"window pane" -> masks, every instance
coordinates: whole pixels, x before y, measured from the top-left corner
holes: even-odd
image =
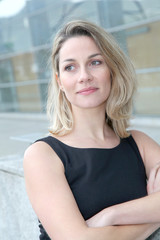
[[[155,116],[160,115],[160,107],[154,102],[158,103],[160,92],[160,25],[160,1],[156,0],[152,1],[148,0],[138,1],[114,0],[115,1],[107,0],[44,0],[30,0],[24,2],[17,12],[11,13],[6,13],[6,10],[0,11],[0,112],[12,111],[25,112],[44,112],[46,104],[47,85],[51,78],[51,71],[48,63],[51,53],[53,37],[61,25],[69,20],[76,19],[87,19],[100,25],[113,34],[123,49],[130,57],[136,69],[138,81],[138,93],[134,103],[134,113],[140,115],[150,115]],[[11,5],[9,9],[11,11],[13,7]]]

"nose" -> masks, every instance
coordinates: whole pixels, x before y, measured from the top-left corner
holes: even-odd
[[[90,70],[85,67],[83,67],[80,69],[79,82],[78,80],[79,83],[88,82],[93,80],[93,77],[90,71],[88,71]]]

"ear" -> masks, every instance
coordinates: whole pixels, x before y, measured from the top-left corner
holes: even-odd
[[[59,78],[58,73],[55,74],[56,80],[61,90],[63,91],[63,87]]]

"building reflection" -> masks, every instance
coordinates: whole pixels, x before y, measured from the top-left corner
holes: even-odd
[[[133,62],[137,72],[138,82],[138,93],[135,99],[134,106],[134,114],[160,116],[160,108],[158,103],[160,100],[160,9],[160,2],[157,0],[151,2],[147,1],[103,0],[91,0],[85,1],[79,0],[26,0],[25,7],[17,14],[11,17],[4,18],[0,18],[0,112],[41,112],[45,111],[47,86],[51,78],[50,68],[48,64],[52,46],[52,40],[60,25],[69,20],[83,18],[95,22],[105,28],[113,34],[125,52],[129,55]]]

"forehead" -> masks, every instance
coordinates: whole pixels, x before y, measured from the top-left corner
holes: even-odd
[[[72,58],[76,59],[76,57],[82,56],[86,57],[89,55],[100,52],[99,48],[97,46],[92,38],[87,36],[75,36],[77,37],[72,37],[65,41],[61,48],[59,53],[60,61],[60,62],[67,58]]]

